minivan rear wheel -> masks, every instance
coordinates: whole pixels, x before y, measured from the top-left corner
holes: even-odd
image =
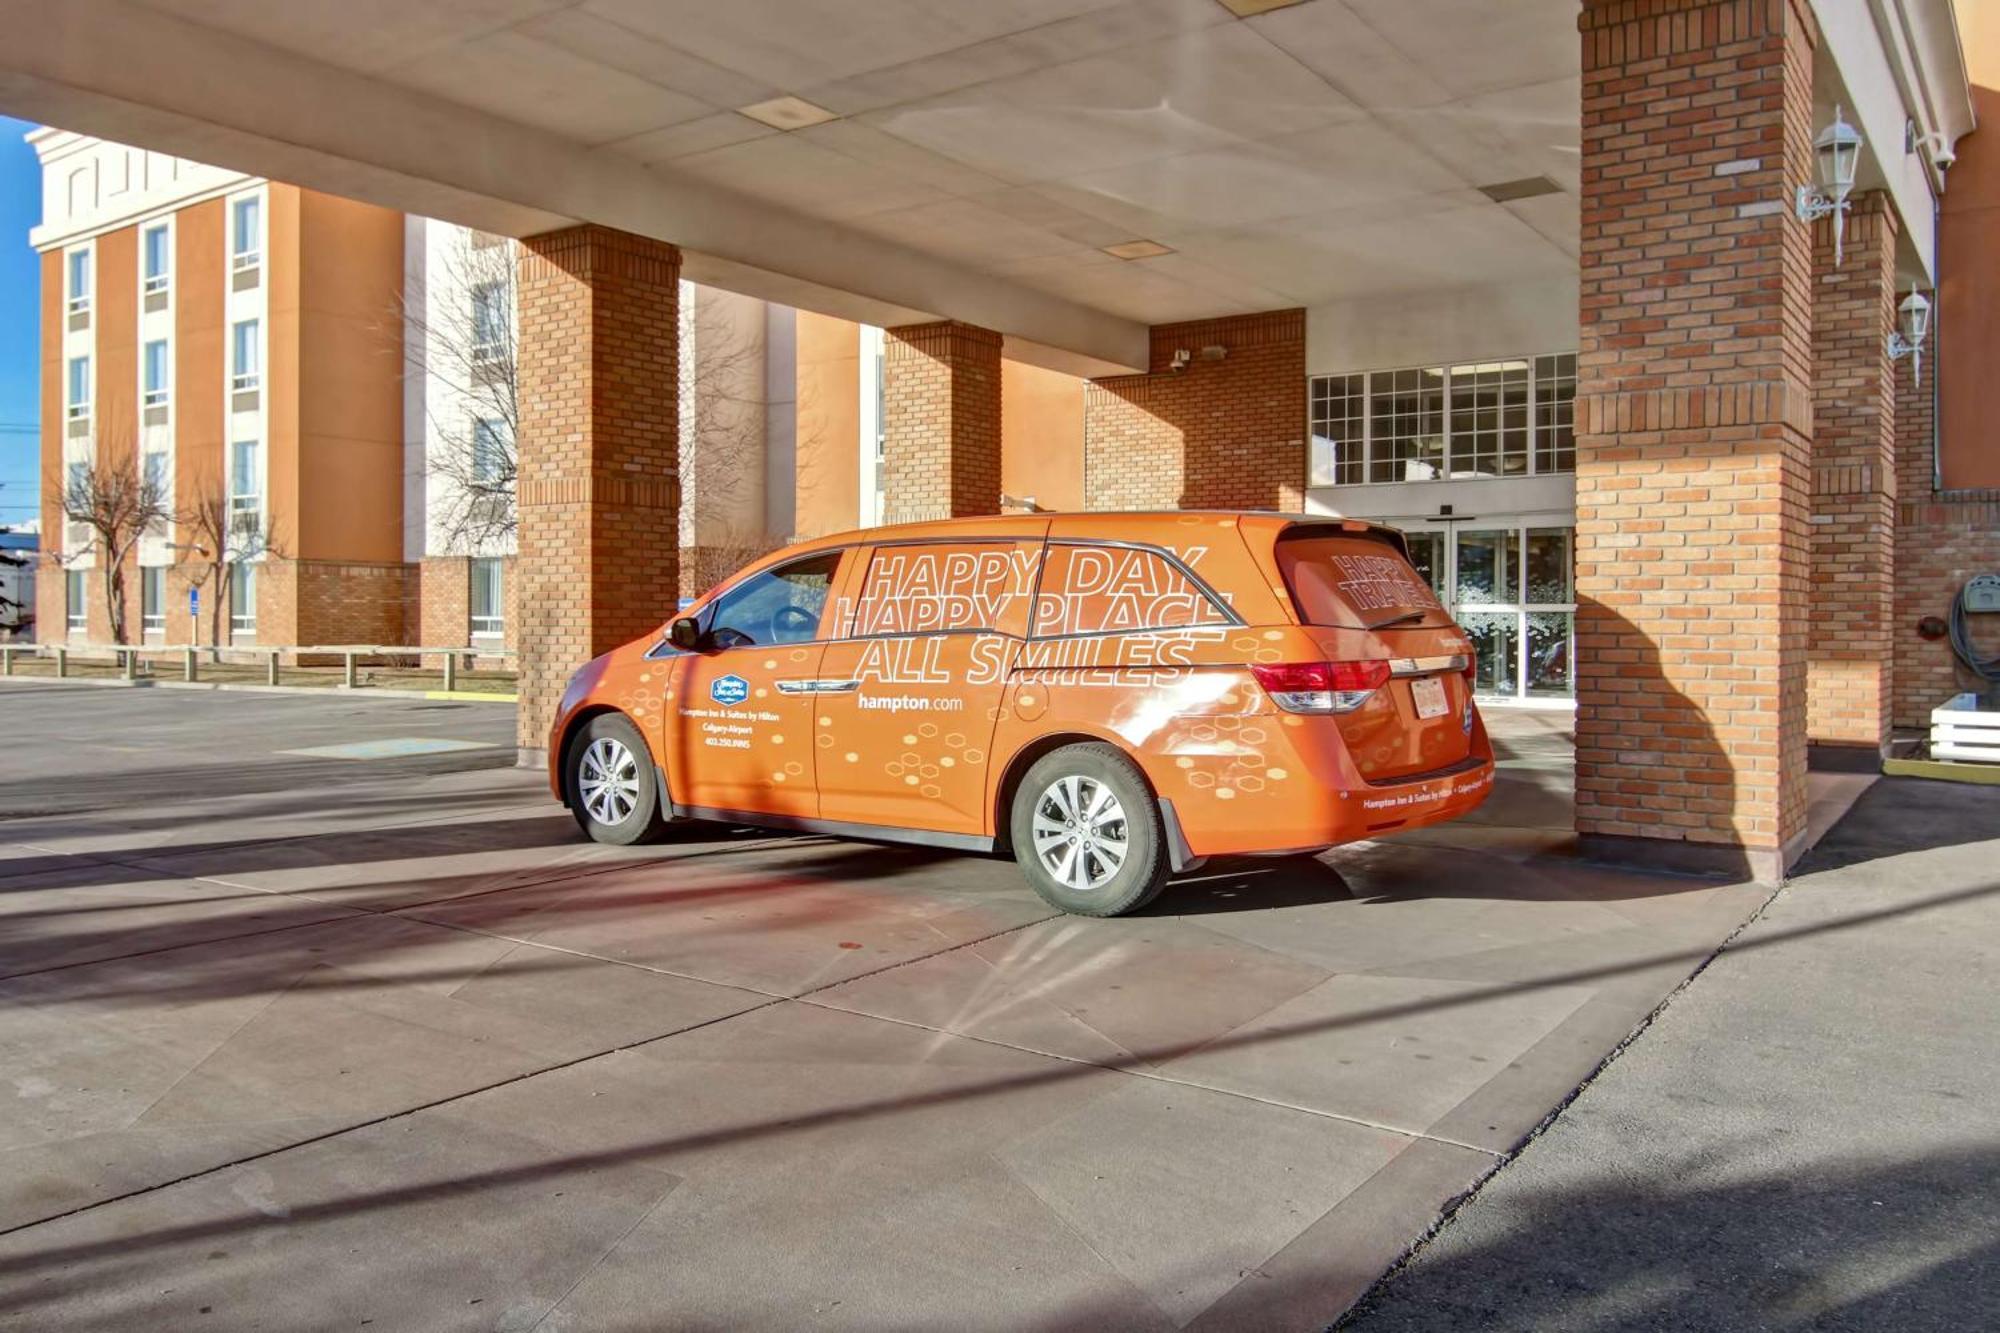
[[[1102,917],[1116,916],[1141,908],[1159,894],[1170,872],[1160,808],[1135,764],[1110,745],[1084,743],[1062,747],[1036,760],[1017,787],[1010,815],[1011,843],[1025,878],[1042,898],[1067,913]]]
[[[597,843],[629,845],[652,839],[665,825],[658,809],[658,783],[648,748],[635,726],[623,716],[608,713],[589,718],[568,746],[566,781],[572,812],[582,830]]]

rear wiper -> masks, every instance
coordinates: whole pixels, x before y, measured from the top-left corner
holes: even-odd
[[[1423,619],[1427,613],[1419,610],[1388,618],[1378,622],[1369,623],[1364,625],[1365,630],[1373,631]]]

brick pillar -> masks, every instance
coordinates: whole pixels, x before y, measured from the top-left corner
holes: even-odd
[[[1811,74],[1815,33],[1804,0],[1586,0],[1582,13],[1581,349],[1577,393],[1577,828],[1593,854],[1721,868],[1775,880],[1804,828],[1806,631],[1811,427],[1811,237],[1784,204],[1796,184],[1811,178]]]
[[[1886,347],[1895,316],[1896,219],[1883,194],[1857,195],[1846,228],[1843,260],[1836,268],[1831,224],[1823,221],[1814,228],[1814,428],[1812,462],[1811,610],[1808,671],[1808,734],[1814,745],[1856,748],[1865,762],[1878,758],[1889,737],[1893,646],[1894,534],[1896,484],[1894,363]]]
[[[518,449],[520,676],[518,739],[526,763],[545,747],[553,709],[571,672],[594,656],[659,627],[675,608],[678,550],[678,250],[671,245],[587,224],[528,238],[522,244],[517,293],[520,414]]]
[[[883,403],[885,522],[902,522],[999,512],[1001,464],[1001,335],[952,320],[885,330]]]

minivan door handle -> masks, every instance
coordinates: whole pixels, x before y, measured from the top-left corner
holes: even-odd
[[[792,695],[810,695],[844,693],[859,690],[860,680],[806,679],[778,680],[776,684],[781,693]]]

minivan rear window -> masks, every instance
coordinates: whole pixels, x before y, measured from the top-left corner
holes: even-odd
[[[1393,542],[1364,534],[1308,532],[1280,537],[1276,549],[1279,565],[1301,620],[1306,624],[1345,628],[1378,628],[1405,623],[1416,626],[1443,616],[1441,603]]]

